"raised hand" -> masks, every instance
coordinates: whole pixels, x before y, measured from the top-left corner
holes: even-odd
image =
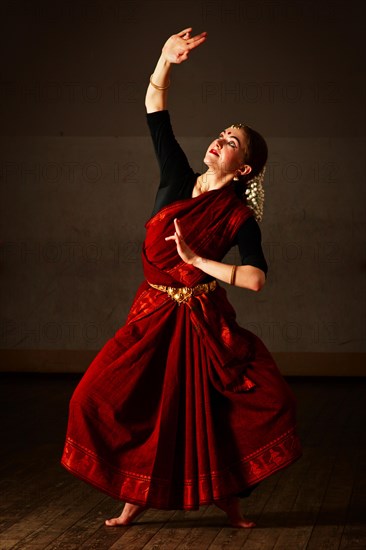
[[[179,33],[171,36],[166,42],[163,47],[162,52],[167,61],[175,64],[179,64],[187,60],[191,51],[203,43],[207,37],[207,32],[203,32],[191,38],[191,34],[192,28],[186,28]]]
[[[184,262],[190,264],[194,264],[199,258],[185,242],[181,231],[181,227],[179,222],[177,218],[174,219],[175,231],[174,235],[165,238],[166,241],[170,240],[174,240],[176,244],[177,248],[177,252]]]

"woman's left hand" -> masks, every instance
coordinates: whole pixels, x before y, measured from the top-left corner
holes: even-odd
[[[194,253],[190,247],[186,243],[182,235],[180,224],[177,218],[174,219],[175,231],[174,235],[165,238],[166,241],[171,240],[175,240],[177,248],[177,252],[184,262],[192,265],[199,259],[198,255]]]
[[[193,37],[191,35],[192,28],[190,27],[170,37],[165,43],[162,49],[162,53],[167,61],[171,63],[179,64],[187,60],[191,51],[206,41],[207,36],[207,32],[203,32]]]

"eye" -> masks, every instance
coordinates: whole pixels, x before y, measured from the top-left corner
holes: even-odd
[[[236,149],[237,147],[237,143],[233,140],[229,141],[226,143],[232,148]],[[217,137],[216,139],[224,139],[224,137],[223,133],[220,133]]]

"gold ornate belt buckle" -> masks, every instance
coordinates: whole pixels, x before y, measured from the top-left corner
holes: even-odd
[[[176,301],[180,306],[180,304],[189,300],[192,296],[208,292],[216,288],[216,279],[207,283],[199,284],[194,287],[171,287],[162,285],[158,285],[147,282],[150,286],[156,289],[167,293],[172,300]]]
[[[172,287],[167,287],[167,291],[166,291],[170,297],[179,303],[179,304],[188,300],[193,294],[193,288],[187,287],[178,288]]]

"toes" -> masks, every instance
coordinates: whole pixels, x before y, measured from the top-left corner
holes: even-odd
[[[121,519],[119,518],[113,518],[105,520],[105,524],[108,526],[113,526],[122,524],[121,523]]]
[[[126,509],[126,506],[119,517],[117,517],[105,520],[105,525],[110,526],[126,526],[132,523],[146,508],[144,507],[136,506],[132,505],[128,505]]]
[[[253,528],[257,525],[253,522],[246,522],[243,524],[244,528]]]
[[[253,528],[256,526],[255,522],[241,519],[242,520],[235,521],[231,521],[230,523],[232,527],[241,528]]]

